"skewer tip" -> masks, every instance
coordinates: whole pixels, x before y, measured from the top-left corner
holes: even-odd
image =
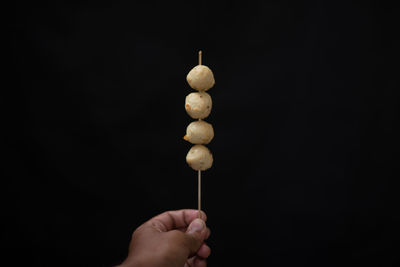
[[[199,65],[202,65],[202,50],[199,50],[198,55],[198,57]]]

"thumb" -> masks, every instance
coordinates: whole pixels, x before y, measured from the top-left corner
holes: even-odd
[[[190,254],[194,254],[198,251],[204,240],[206,236],[206,233],[207,229],[204,221],[198,218],[194,220],[193,220],[191,224],[189,226],[185,234],[189,250],[190,250]]]

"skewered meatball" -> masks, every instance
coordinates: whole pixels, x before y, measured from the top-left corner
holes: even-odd
[[[191,168],[195,170],[199,170],[203,171],[209,169],[212,165],[213,161],[213,157],[209,149],[206,147],[202,145],[194,145],[189,151],[186,157],[186,160],[188,164]]]
[[[193,144],[208,144],[213,139],[214,135],[214,131],[212,125],[204,121],[200,120],[199,121],[195,121],[189,124],[186,130],[186,134],[184,137],[185,140],[188,141]]]
[[[191,87],[192,88],[196,90],[202,91],[206,91],[213,87],[215,83],[214,76],[211,70],[211,69],[204,65],[197,65],[188,73],[187,77],[187,81]]]
[[[194,92],[186,96],[185,103],[185,108],[188,114],[188,115],[194,119],[203,119],[209,116],[210,113],[212,108],[212,101],[211,97],[208,93],[204,92]]]

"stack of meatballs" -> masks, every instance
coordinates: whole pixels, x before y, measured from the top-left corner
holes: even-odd
[[[185,140],[193,144],[186,157],[186,161],[191,168],[198,171],[203,171],[209,169],[213,163],[213,157],[209,149],[204,145],[210,143],[214,136],[214,130],[212,125],[203,120],[208,117],[211,112],[212,106],[212,100],[210,95],[205,91],[207,91],[214,86],[215,82],[214,76],[210,68],[204,65],[200,64],[194,67],[187,75],[186,79],[191,88],[197,90],[197,92],[193,92],[186,96],[185,103],[185,108],[188,115],[192,118],[197,120],[190,123],[187,127],[184,139]]]

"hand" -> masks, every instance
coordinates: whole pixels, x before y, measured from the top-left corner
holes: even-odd
[[[206,267],[206,259],[210,254],[210,248],[203,242],[210,236],[210,231],[206,226],[205,222],[207,218],[205,213],[201,212],[201,219],[198,219],[198,210],[184,209],[186,210],[168,211],[163,213],[151,219],[136,229],[133,233],[129,248],[129,253],[127,258],[119,267],[141,267],[143,266],[150,267]]]

